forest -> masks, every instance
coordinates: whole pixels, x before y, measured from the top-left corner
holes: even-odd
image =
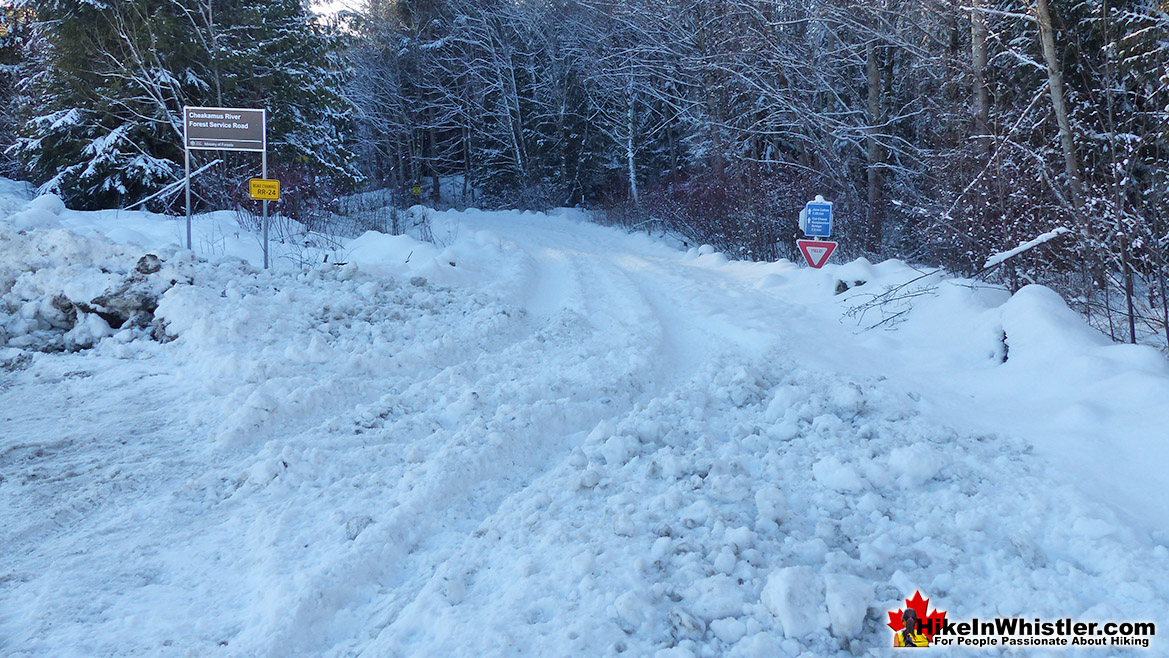
[[[601,222],[667,234],[744,259],[794,258],[798,211],[817,194],[834,201],[841,250],[846,257],[895,258],[1017,288],[1033,282],[1051,286],[1115,341],[1169,343],[1169,205],[1169,4],[1156,0],[366,0],[360,11],[320,14],[306,0],[9,0],[0,6],[0,173],[57,193],[75,209],[144,207],[159,212],[180,212],[183,165],[182,106],[265,107],[269,112],[270,163],[287,192],[277,211],[318,229],[358,192],[373,193],[399,209],[418,203],[493,208],[585,207]],[[195,155],[195,198],[204,210],[246,204],[246,178],[255,175],[254,157],[201,151]],[[991,258],[1042,236],[1052,238],[1010,259]]]

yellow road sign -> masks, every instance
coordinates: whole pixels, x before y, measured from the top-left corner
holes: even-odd
[[[266,200],[268,201],[279,200],[280,196],[280,181],[273,179],[267,179],[253,178],[249,180],[249,194],[252,200]]]
[[[415,183],[412,188],[412,194],[415,196],[421,196],[422,190],[420,184]]]

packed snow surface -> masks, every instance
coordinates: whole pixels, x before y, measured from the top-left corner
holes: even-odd
[[[679,251],[656,241],[589,224],[573,211],[436,213],[447,237],[440,246],[373,232],[351,241],[324,264],[298,247],[278,244],[275,270],[258,270],[259,245],[224,213],[198,218],[194,252],[178,248],[182,222],[144,213],[76,213],[5,181],[0,192],[0,334],[0,654],[7,656],[647,656],[658,658],[887,655],[888,617],[918,590],[953,619],[1003,616],[1168,622],[1169,513],[1165,512],[1169,367],[1153,349],[1113,345],[1092,331],[1050,290],[1033,286],[1015,293],[917,272],[902,263],[857,261],[812,272],[791,263],[735,263],[708,248]],[[1150,656],[1169,647],[1154,636]],[[1123,653],[1106,647],[1076,655]]]

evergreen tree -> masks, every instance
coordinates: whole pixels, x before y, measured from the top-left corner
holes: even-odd
[[[181,108],[187,106],[265,107],[269,111],[270,156],[276,170],[296,172],[298,181],[348,185],[354,181],[353,157],[344,142],[351,109],[341,93],[344,81],[339,59],[340,36],[316,21],[303,0],[110,0],[23,0],[23,7],[36,12],[35,33],[40,45],[39,72],[25,80],[24,131],[15,148],[35,184],[60,193],[70,205],[80,208],[121,207],[135,202],[182,177]],[[243,168],[228,170],[227,180],[236,182],[256,169],[237,156],[225,159]]]
[[[13,176],[17,173],[17,164],[6,148],[16,140],[16,121],[15,112],[17,100],[16,86],[21,77],[27,74],[27,55],[30,39],[32,15],[28,10],[16,8],[12,6],[0,4],[0,175]]]
[[[24,82],[23,127],[16,149],[34,182],[61,193],[73,206],[84,208],[117,206],[144,195],[178,176],[180,158],[177,149],[180,130],[172,113],[183,95],[179,84],[167,68],[164,57],[171,56],[171,63],[187,69],[190,62],[155,48],[155,43],[190,43],[176,27],[175,17],[165,2],[128,3],[79,2],[75,0],[51,0],[23,5],[37,14],[34,29],[39,48],[38,71]]]
[[[348,74],[343,55],[345,37],[309,12],[306,0],[247,0],[233,3],[220,2],[215,16],[221,62],[215,62],[220,72],[223,104],[236,107],[259,107],[268,109],[269,143],[280,169],[328,182],[351,186],[358,177],[348,140],[353,128],[353,107],[343,93]]]

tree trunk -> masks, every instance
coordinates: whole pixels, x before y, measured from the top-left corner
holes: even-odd
[[[713,174],[716,180],[721,180],[725,172],[725,164],[723,158],[723,148],[721,128],[721,116],[717,101],[712,93],[707,94],[707,103],[711,121],[711,165]]]
[[[222,91],[221,56],[218,46],[216,26],[214,16],[214,6],[212,2],[207,2],[208,27],[210,34],[210,39],[213,52],[212,60],[217,102],[219,107],[224,107]]]
[[[1163,327],[1166,339],[1166,344],[1169,345],[1169,298],[1167,298],[1167,289],[1165,277],[1165,270],[1164,253],[1161,251],[1160,263],[1158,269],[1158,277],[1163,309]]]
[[[867,63],[868,106],[869,135],[867,146],[867,194],[869,223],[868,248],[874,252],[880,249],[882,238],[882,218],[881,200],[882,184],[882,147],[877,137],[881,120],[881,69],[878,62],[876,46],[870,42],[866,47]]]
[[[629,105],[627,117],[626,151],[628,168],[628,174],[631,198],[635,207],[640,206],[636,176],[635,163],[634,132],[635,131],[633,102],[631,98]]]
[[[527,164],[522,142],[522,130],[518,94],[514,74],[514,65],[510,54],[505,54],[506,62],[496,62],[500,89],[503,95],[504,108],[512,153],[519,178],[522,185],[527,186]],[[502,69],[506,65],[507,73]]]
[[[666,134],[668,145],[670,173],[670,181],[672,182],[677,171],[678,167],[678,150],[673,128],[672,126],[666,130]]]
[[[439,154],[437,140],[437,121],[435,108],[436,102],[432,102],[430,107],[429,116],[428,136],[429,150],[429,166],[431,171],[432,183],[432,199],[436,204],[440,202],[441,198],[439,162]]]
[[[1124,209],[1123,178],[1122,169],[1117,160],[1116,149],[1109,149],[1110,168],[1113,173],[1112,184],[1114,221],[1123,273],[1130,343],[1136,344],[1134,292],[1134,280],[1129,248],[1131,239],[1127,237],[1123,219]],[[1107,127],[1112,143],[1118,143],[1114,106],[1114,90],[1120,85],[1113,75],[1112,59],[1110,55],[1105,60],[1105,78],[1107,113]],[[1103,23],[1107,26],[1108,2],[1104,1],[1102,8]],[[1106,26],[1104,35],[1106,43],[1110,41]]]
[[[462,203],[466,205],[473,204],[473,199],[470,195],[471,190],[470,183],[472,176],[471,131],[471,126],[467,124],[463,127],[464,169],[464,176],[462,196]]]
[[[1126,307],[1128,319],[1129,339],[1129,343],[1136,344],[1135,319],[1134,294],[1134,278],[1132,268],[1127,255],[1123,253],[1122,260],[1126,301]]]
[[[723,88],[721,82],[726,74],[720,71],[713,71],[708,67],[703,76],[705,87],[705,103],[710,125],[710,151],[708,155],[712,173],[716,180],[721,180],[725,174],[724,146],[722,137],[722,125],[724,117]],[[697,35],[697,49],[703,58],[718,53],[725,36],[726,6],[720,2],[697,3],[698,13],[696,24],[702,26]],[[709,16],[702,10],[709,9]]]
[[[972,21],[972,62],[974,90],[974,134],[978,137],[980,145],[986,155],[990,155],[992,144],[988,129],[989,109],[989,93],[986,81],[986,72],[988,61],[986,41],[987,35],[986,17],[981,9],[984,0],[973,0],[971,13]]]
[[[1077,157],[1069,121],[1065,95],[1055,47],[1053,25],[1047,0],[1037,0],[1035,9],[1040,31],[1041,44],[1048,71],[1049,89],[1058,124],[1065,165],[1065,172],[1069,180],[1074,208],[1079,210],[1081,203],[1081,182]]]
[[[401,191],[406,189],[408,185],[407,163],[404,154],[400,141],[394,144],[394,157],[396,161],[396,165],[394,175],[394,185],[396,190]]]
[[[1106,280],[1105,281],[1104,285],[1105,309],[1109,325],[1109,335],[1111,340],[1116,341],[1116,333],[1112,315],[1111,300],[1110,289],[1111,291],[1111,282]]]

